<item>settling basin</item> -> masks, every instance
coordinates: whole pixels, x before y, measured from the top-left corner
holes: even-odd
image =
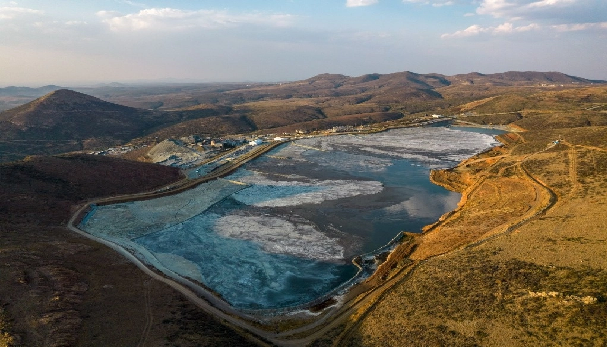
[[[422,227],[435,221],[443,214],[455,208],[461,196],[429,182],[429,169],[452,167],[464,159],[498,144],[491,135],[498,133],[490,130],[436,127],[396,129],[377,134],[332,136],[303,139],[284,144],[245,165],[227,177],[207,182],[182,193],[149,200],[98,206],[85,217],[78,227],[88,233],[115,243],[129,250],[146,263],[197,283],[211,290],[237,309],[246,310],[286,308],[308,303],[330,292],[352,278],[359,270],[350,262],[355,256],[380,248],[402,231],[420,232]]]

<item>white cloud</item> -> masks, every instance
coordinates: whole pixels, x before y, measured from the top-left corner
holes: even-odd
[[[105,11],[98,12],[97,15],[114,31],[135,31],[142,30],[175,31],[193,28],[216,28],[249,24],[282,27],[288,26],[293,23],[295,16],[287,14],[270,14],[257,12],[242,14],[233,14],[226,11],[206,10],[191,11],[168,8],[152,8],[139,11],[138,13],[132,14],[122,15],[115,12]]]
[[[577,0],[539,0],[541,1],[536,1],[532,2],[528,5],[530,8],[539,7],[557,6],[564,5],[575,4]]]
[[[27,8],[12,6],[6,6],[4,7],[0,7],[0,20],[7,20],[14,19],[21,16],[28,15],[41,15],[44,13],[41,11]]]
[[[438,7],[449,6],[454,5],[454,2],[452,1],[445,1],[447,2],[433,3],[432,6],[434,7]]]
[[[597,12],[605,9],[605,3],[601,0],[482,0],[476,12],[481,15],[489,15],[498,18],[508,18],[511,20],[516,17],[531,19],[536,18],[558,18],[565,19],[569,17],[578,17],[580,16],[591,17],[595,16]]]
[[[441,38],[459,38],[472,36],[476,36],[483,32],[487,30],[475,24],[463,30],[457,31],[455,33],[449,34],[445,34],[441,35]]]
[[[564,32],[590,30],[604,30],[607,17],[607,1],[603,0],[481,0],[476,10],[477,15],[491,16],[495,18],[506,18],[505,23],[482,27],[478,25],[472,25],[466,29],[441,35],[442,38],[461,38],[482,35],[503,35],[534,31],[555,32]]]
[[[566,24],[556,25],[552,27],[557,31],[562,32],[580,31],[591,30],[607,30],[607,22],[601,22],[599,23],[586,23]]]
[[[449,34],[444,34],[440,37],[444,39],[455,38],[461,38],[481,35],[482,34],[490,34],[494,35],[520,33],[534,30],[538,30],[542,27],[539,24],[533,23],[523,26],[514,26],[511,22],[507,22],[494,27],[482,27],[478,25],[473,25],[463,30],[457,31],[453,33]]]
[[[346,6],[349,7],[354,7],[367,6],[372,5],[378,3],[379,0],[347,0]]]
[[[65,25],[72,26],[78,26],[85,25],[89,24],[85,21],[78,21],[72,20],[74,21],[69,21],[65,22]]]
[[[521,26],[515,27],[512,23],[506,22],[494,28],[489,28],[489,31],[495,34],[507,34],[511,33],[524,32],[532,30],[536,30],[540,28],[537,24],[533,23],[525,26]]]

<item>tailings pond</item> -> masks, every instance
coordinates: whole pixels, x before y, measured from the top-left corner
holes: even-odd
[[[177,275],[203,284],[238,309],[284,308],[309,302],[331,291],[353,277],[358,270],[351,262],[353,257],[372,251],[386,244],[401,231],[420,232],[423,226],[434,222],[443,214],[455,208],[461,196],[429,182],[429,169],[453,167],[463,159],[497,144],[490,130],[473,130],[439,127],[397,129],[370,135],[344,135],[301,139],[281,146],[242,167],[226,178],[212,181],[182,193],[157,199],[95,207],[78,227],[91,234],[113,242],[131,251],[144,261],[173,276]]]

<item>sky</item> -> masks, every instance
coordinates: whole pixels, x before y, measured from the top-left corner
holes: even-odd
[[[351,76],[405,71],[451,75],[470,72],[493,73],[509,71],[556,71],[585,78],[607,80],[607,0],[197,0],[43,0],[0,1],[0,86],[40,86],[48,84],[67,86],[114,82],[236,82],[253,81],[268,82],[301,80],[323,73],[337,73]]]

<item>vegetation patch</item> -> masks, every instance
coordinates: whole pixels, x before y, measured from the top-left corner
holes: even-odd
[[[12,327],[10,321],[5,312],[3,308],[0,307],[0,346],[5,347],[10,347],[15,346],[17,342],[15,338],[11,333]]]

